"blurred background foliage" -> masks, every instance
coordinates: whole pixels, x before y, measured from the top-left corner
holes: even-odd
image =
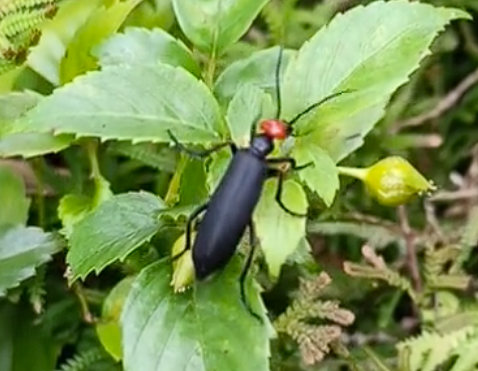
[[[347,327],[343,331],[325,333],[322,351],[304,352],[291,334],[273,341],[273,370],[346,370],[359,363],[365,370],[379,369],[383,360],[396,358],[395,345],[426,327],[449,334],[450,321],[455,321],[454,331],[477,323],[478,313],[475,279],[478,266],[475,250],[478,236],[478,132],[476,120],[478,108],[478,25],[476,21],[457,21],[442,34],[433,45],[433,53],[393,97],[382,120],[367,137],[364,146],[344,161],[345,166],[367,166],[388,155],[404,156],[439,187],[431,198],[416,200],[405,207],[387,208],[372,201],[360,182],[341,178],[341,190],[332,207],[326,211],[318,201],[313,218],[308,222],[309,240],[314,259],[310,259],[306,243],[290,260],[276,283],[260,275],[266,304],[279,329],[286,329],[287,318],[295,313],[283,313],[292,301],[307,306],[300,293],[312,289],[302,282],[324,270],[330,277],[321,276],[320,295],[324,300],[339,300],[341,307],[348,309],[341,318],[329,318]],[[54,261],[38,270],[37,275],[9,293],[9,302],[29,301],[19,313],[4,303],[0,307],[0,343],[9,336],[28,356],[34,348],[44,359],[34,366],[23,364],[14,370],[51,370],[51,365],[62,370],[112,370],[121,368],[103,352],[94,328],[88,323],[92,315],[99,316],[105,296],[131,266],[114,264],[98,277],[90,277],[85,284],[66,285],[64,258],[57,255]],[[49,73],[49,60],[35,61],[35,48],[42,36],[62,40],[70,38],[68,27],[83,20],[74,13],[73,1],[24,1],[15,17],[10,15],[13,1],[0,0],[0,92],[29,89],[48,95],[59,83],[59,77]],[[229,49],[219,62],[219,71],[233,61],[274,44],[297,48],[337,13],[374,0],[271,0],[242,40]],[[24,160],[16,158],[0,160],[0,164],[10,168],[24,180],[27,194],[33,199],[28,218],[30,223],[51,230],[61,227],[56,210],[62,194],[90,187],[88,158],[77,146],[56,154]],[[165,197],[177,159],[176,154],[161,144],[127,145],[114,142],[100,145],[100,168],[115,193],[140,189],[153,191]],[[182,37],[169,0],[143,0],[129,15],[121,26],[160,27],[177,36]],[[205,176],[192,165],[181,185],[182,199],[203,197],[206,189],[196,189],[197,176]],[[474,0],[428,0],[430,4],[456,7],[467,10],[477,20],[478,1]],[[68,7],[72,19],[51,29],[47,23],[63,8]],[[31,333],[29,317],[41,324],[41,331],[25,338],[21,333]],[[466,273],[454,269],[457,259],[466,262]],[[457,317],[465,312],[474,314],[475,319]],[[65,51],[60,42],[52,57]],[[0,370],[10,370],[8,363],[3,366],[0,354]],[[428,338],[429,344],[443,344],[440,340]],[[476,331],[465,339],[478,339]],[[333,347],[335,355],[324,356]],[[177,237],[178,229],[167,232]],[[338,338],[348,351],[337,344]],[[146,254],[145,260],[157,258]],[[54,344],[44,338],[55,338]],[[309,361],[322,361],[312,366]],[[0,107],[4,111],[15,108]]]

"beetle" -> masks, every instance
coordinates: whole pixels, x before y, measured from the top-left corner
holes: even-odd
[[[203,151],[196,151],[186,148],[168,129],[168,134],[177,149],[197,158],[203,158],[229,145],[233,156],[221,180],[209,200],[195,209],[188,218],[186,225],[186,241],[184,250],[172,258],[175,259],[191,248],[196,277],[199,280],[203,280],[226,265],[232,257],[247,227],[249,227],[250,251],[240,275],[240,290],[241,300],[252,315],[261,321],[261,319],[250,307],[245,298],[245,279],[251,265],[256,244],[252,216],[261,194],[266,179],[271,176],[278,176],[278,184],[275,199],[284,211],[296,217],[304,217],[308,214],[300,214],[289,209],[282,200],[282,195],[285,172],[276,168],[277,165],[288,164],[290,170],[298,171],[314,164],[297,165],[295,160],[291,157],[267,158],[273,152],[276,140],[283,140],[293,135],[293,126],[299,119],[323,103],[348,91],[343,91],[333,94],[310,106],[296,116],[289,122],[279,119],[281,112],[281,99],[279,81],[283,50],[281,47],[275,73],[277,108],[276,118],[263,120],[259,124],[260,131],[257,135],[258,118],[251,125],[249,147],[238,149],[232,141],[225,142]],[[202,213],[205,213],[197,229],[197,234],[193,245],[190,239],[194,222]]]

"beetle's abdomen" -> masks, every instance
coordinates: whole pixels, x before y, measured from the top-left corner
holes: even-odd
[[[193,259],[197,278],[201,279],[206,277],[223,266],[231,259],[242,236],[251,219],[253,211],[257,204],[267,175],[267,165],[262,161],[246,150],[239,150],[233,158],[223,178],[212,196],[207,210],[199,226],[198,231],[193,247]]]

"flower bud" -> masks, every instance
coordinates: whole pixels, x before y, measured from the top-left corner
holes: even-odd
[[[187,250],[189,251],[184,252],[181,256],[173,261],[173,273],[171,281],[171,286],[173,286],[175,292],[180,292],[184,291],[187,287],[191,285],[194,280],[195,275],[195,271],[193,262],[192,257],[192,250]],[[173,257],[179,254],[184,250],[186,241],[186,235],[184,234],[177,239],[173,245],[172,250],[172,257]],[[196,233],[192,233],[191,238],[191,242],[195,239]]]
[[[380,203],[386,206],[394,207],[404,204],[409,201],[415,196],[433,191],[437,188],[432,183],[428,181],[406,160],[397,156],[392,156],[381,160],[370,167],[363,169],[339,168],[339,171],[344,174],[353,176],[363,181],[371,195]]]

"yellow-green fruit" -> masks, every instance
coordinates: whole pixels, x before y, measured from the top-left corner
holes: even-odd
[[[195,271],[193,262],[192,258],[192,254],[191,250],[188,250],[173,262],[173,274],[171,282],[171,286],[173,286],[175,292],[182,292],[189,286],[193,283],[195,275]],[[173,245],[172,250],[172,255],[173,257],[180,253],[184,250],[186,239],[186,235],[184,234],[177,239]],[[192,233],[191,238],[191,243],[195,239],[196,233]]]
[[[119,282],[111,291],[108,295],[103,304],[101,320],[96,326],[96,331],[99,339],[106,351],[118,362],[122,357],[121,342],[121,328],[119,322],[123,306],[132,284],[135,278],[134,276],[130,276]]]
[[[408,161],[400,157],[395,156],[388,157],[376,163],[372,166],[366,169],[363,180],[372,196],[380,203],[386,206],[396,206],[401,205],[409,201],[416,195],[435,190],[435,186],[424,178]]]

